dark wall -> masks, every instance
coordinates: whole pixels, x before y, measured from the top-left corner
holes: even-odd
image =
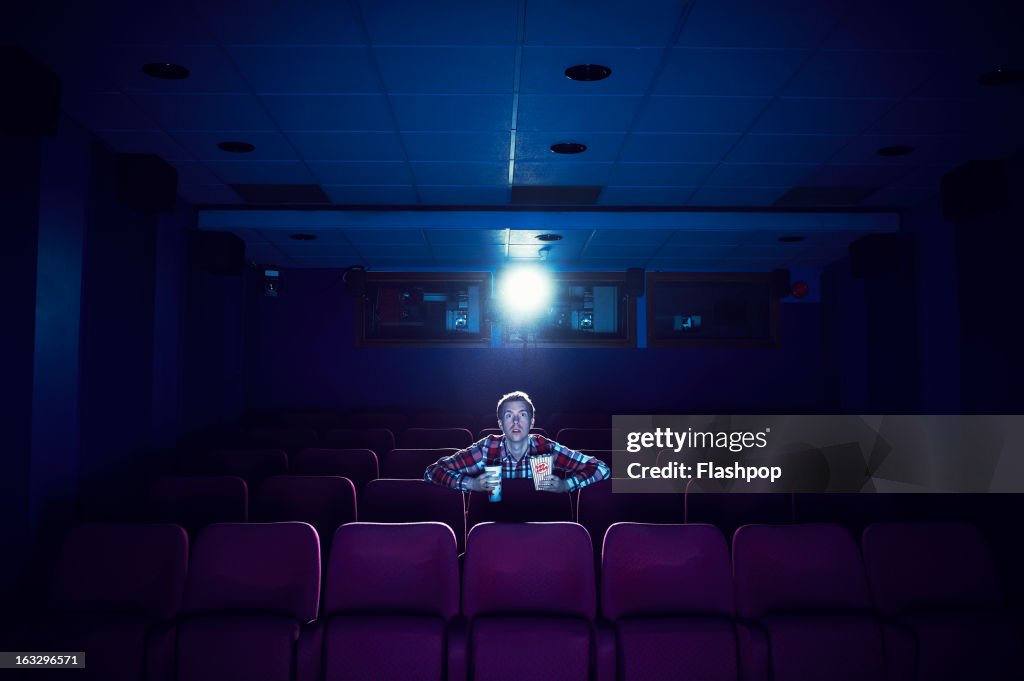
[[[317,406],[349,408],[394,406],[430,410],[447,409],[486,414],[501,393],[520,387],[536,398],[541,416],[557,411],[650,412],[658,410],[711,411],[813,412],[821,408],[823,396],[821,318],[818,304],[781,304],[781,347],[774,349],[556,349],[511,347],[503,348],[355,348],[354,302],[347,297],[338,271],[295,270],[283,272],[280,298],[266,298],[253,286],[257,312],[250,321],[250,358],[247,363],[247,401],[250,408]]]

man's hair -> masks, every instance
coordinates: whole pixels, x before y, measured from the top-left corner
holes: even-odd
[[[523,401],[527,406],[527,410],[529,413],[531,422],[534,420],[535,412],[534,406],[528,394],[522,391],[513,391],[502,396],[499,400],[496,411],[498,421],[502,421],[502,410],[505,403],[512,401]]]

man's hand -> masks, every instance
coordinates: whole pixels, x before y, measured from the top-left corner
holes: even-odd
[[[466,485],[468,490],[474,492],[490,492],[498,486],[499,482],[490,478],[486,473],[484,473],[474,477],[469,477]]]
[[[538,483],[538,490],[543,491],[563,493],[569,491],[568,483],[564,479],[553,476],[550,476]]]

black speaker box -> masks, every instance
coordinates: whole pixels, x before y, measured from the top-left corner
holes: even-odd
[[[907,243],[897,234],[871,234],[860,238],[849,245],[849,257],[852,277],[859,278],[890,276],[902,270],[906,261],[907,249]]]
[[[354,266],[347,269],[343,276],[347,294],[353,298],[360,299],[364,297],[366,285],[366,271],[364,267],[360,266]]]
[[[241,276],[245,269],[245,244],[243,240],[230,232],[196,230],[188,232],[188,258],[190,269],[217,275],[230,276]]]
[[[944,175],[941,181],[941,196],[944,216],[948,221],[974,216],[980,216],[1007,208],[1009,204],[1009,183],[1005,161],[997,160],[971,160]]]
[[[638,298],[643,296],[645,291],[645,272],[643,268],[629,268],[626,270],[625,293],[632,298]]]
[[[771,276],[772,288],[774,297],[781,299],[789,296],[791,292],[791,282],[790,271],[787,269],[774,269]]]
[[[138,211],[148,213],[172,213],[176,210],[178,176],[176,169],[154,154],[122,154],[117,154],[116,167],[116,197],[119,202]]]
[[[14,136],[37,137],[53,137],[57,136],[61,87],[59,78],[29,54],[20,48],[8,45],[0,45],[0,67],[4,74],[4,85],[5,103],[0,108],[0,134]]]

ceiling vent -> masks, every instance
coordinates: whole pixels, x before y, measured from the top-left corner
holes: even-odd
[[[522,186],[512,186],[511,197],[511,204],[516,205],[595,205],[602,190],[601,186]]]
[[[309,184],[290,184],[286,185],[264,184],[232,184],[231,186],[240,197],[249,203],[256,204],[329,204],[330,200],[319,185]]]
[[[824,207],[853,206],[877,191],[878,187],[829,187],[804,186],[800,187],[794,187],[777,199],[773,205],[777,207]]]

